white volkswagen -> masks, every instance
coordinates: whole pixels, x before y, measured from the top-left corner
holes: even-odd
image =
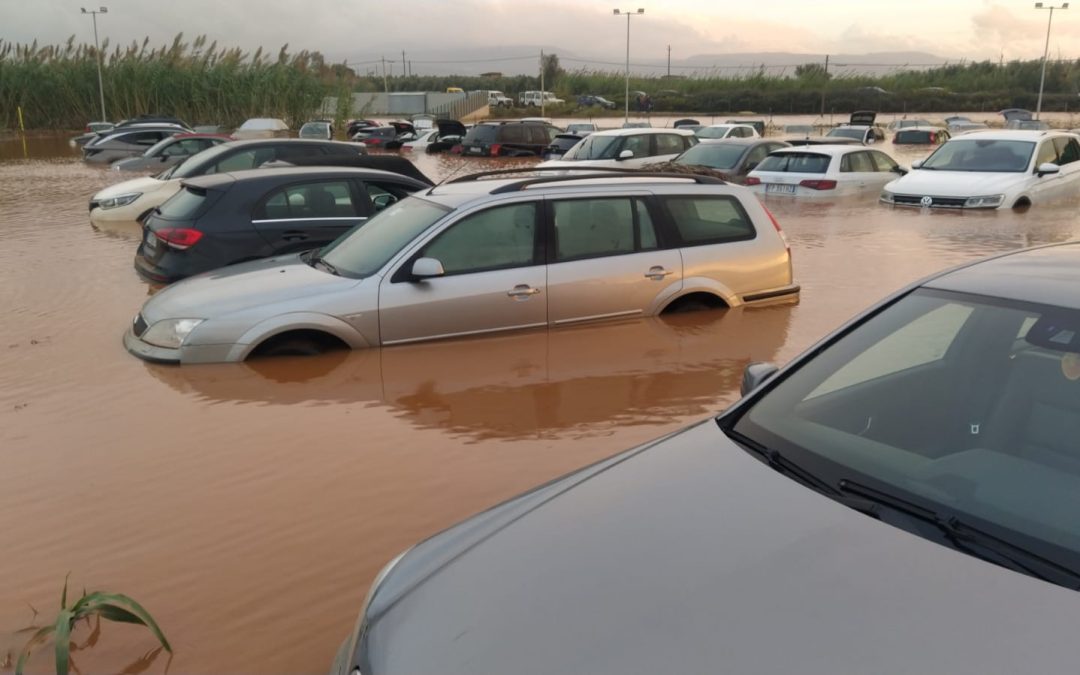
[[[1019,208],[1080,194],[1080,139],[1074,134],[1058,131],[1033,131],[1011,130],[967,133],[946,142],[924,161],[911,164],[914,171],[884,186],[880,202],[898,206],[969,209]]]

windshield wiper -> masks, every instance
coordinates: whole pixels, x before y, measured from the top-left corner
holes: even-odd
[[[769,466],[780,473],[784,474],[814,490],[821,492],[833,497],[839,497],[840,493],[833,484],[797,463],[784,456],[784,455],[730,429],[726,429],[725,431],[730,438],[751,451],[761,456]]]
[[[954,516],[945,515],[897,496],[845,479],[838,483],[838,492],[846,498],[853,496],[862,501],[894,510],[935,527],[954,548],[995,564],[1023,572],[1040,579],[1076,590],[1080,590],[1080,573],[980,528],[969,524]],[[875,508],[867,513],[880,518],[880,510]]]
[[[335,266],[328,262],[323,258],[319,257],[318,253],[318,249],[312,251],[309,263],[312,267],[320,266],[328,272],[336,276],[341,276]]]

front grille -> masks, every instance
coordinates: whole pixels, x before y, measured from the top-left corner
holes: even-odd
[[[140,313],[136,317],[133,324],[133,330],[136,337],[140,337],[148,328],[147,324],[145,320]]]
[[[940,197],[931,197],[931,203],[927,206],[942,208],[963,208],[966,202],[966,198]],[[911,195],[902,195],[898,194],[893,197],[894,203],[899,205],[922,206],[923,196]]]

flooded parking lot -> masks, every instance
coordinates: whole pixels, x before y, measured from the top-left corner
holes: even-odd
[[[147,364],[124,353],[119,336],[152,289],[131,267],[139,232],[135,224],[94,231],[87,219],[87,198],[101,187],[129,177],[83,165],[62,138],[0,140],[0,463],[0,521],[6,549],[0,560],[0,662],[26,639],[14,633],[56,603],[66,573],[74,587],[128,592],[154,613],[177,651],[169,667],[174,672],[324,672],[351,626],[369,583],[382,564],[411,543],[521,490],[711,414],[736,398],[741,370],[749,360],[787,361],[839,323],[893,289],[949,265],[1016,248],[1080,236],[1079,201],[1002,213],[924,212],[881,207],[874,194],[840,200],[768,200],[792,247],[796,279],[804,287],[799,303],[649,319],[236,365],[165,367]],[[110,623],[92,649],[76,651],[75,662],[83,672],[162,671],[165,655],[145,656],[155,643],[149,634]],[[493,164],[425,154],[415,160],[434,179]],[[883,146],[904,165],[927,154],[927,150]],[[75,637],[80,646],[93,636],[84,628]]]

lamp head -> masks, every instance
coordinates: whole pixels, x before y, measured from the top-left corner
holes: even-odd
[[[613,12],[614,15],[618,15],[621,13],[619,9],[614,9]]]
[[[106,13],[108,12],[108,8],[103,6],[99,8],[99,13]]]
[[[639,14],[644,14],[645,12],[644,8],[639,8],[636,13]]]

